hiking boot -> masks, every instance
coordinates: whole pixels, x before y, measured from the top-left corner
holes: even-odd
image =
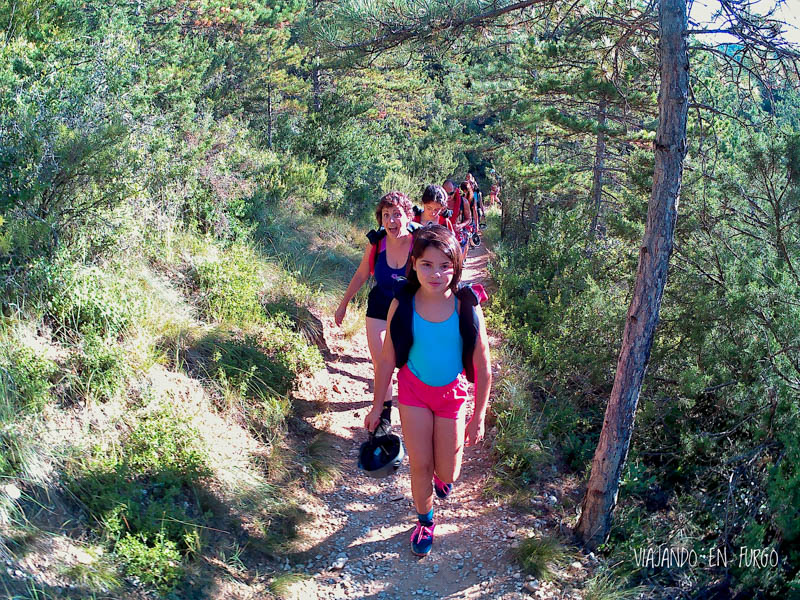
[[[434,474],[433,483],[435,492],[437,497],[441,499],[446,499],[450,494],[453,488],[453,483],[445,483],[442,481]]]
[[[433,534],[435,526],[435,523],[431,522],[429,526],[424,525],[419,520],[411,536],[411,549],[413,554],[417,556],[427,556],[431,552],[433,540]]]

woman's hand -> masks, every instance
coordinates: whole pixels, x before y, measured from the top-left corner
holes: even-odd
[[[341,326],[346,314],[347,308],[346,304],[341,305],[336,309],[335,314],[335,322],[337,326]]]
[[[373,407],[371,411],[365,416],[364,423],[365,428],[370,432],[372,432],[376,429],[380,422],[381,415],[383,407],[378,405],[377,407]]]
[[[466,427],[465,436],[465,445],[468,446],[475,445],[482,441],[484,437],[485,429],[484,418],[477,415],[473,415]]]

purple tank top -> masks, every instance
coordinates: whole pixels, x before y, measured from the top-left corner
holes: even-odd
[[[391,298],[394,297],[394,284],[397,279],[401,277],[405,277],[410,258],[407,260],[405,265],[397,269],[389,267],[387,260],[386,245],[386,239],[380,240],[379,251],[375,263],[374,275],[377,287],[387,296]]]

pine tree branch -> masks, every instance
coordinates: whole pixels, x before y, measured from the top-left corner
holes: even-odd
[[[485,12],[471,15],[458,15],[451,13],[442,17],[437,20],[425,22],[424,15],[413,20],[411,25],[397,25],[409,21],[409,15],[400,12],[396,4],[391,5],[399,21],[383,20],[379,17],[375,18],[380,28],[378,34],[372,38],[348,44],[331,43],[332,47],[341,52],[355,52],[367,54],[380,53],[394,48],[408,41],[415,39],[427,39],[437,34],[447,31],[459,31],[469,27],[477,27],[507,14],[523,10],[533,6],[550,4],[555,0],[523,0],[503,6],[499,6]]]

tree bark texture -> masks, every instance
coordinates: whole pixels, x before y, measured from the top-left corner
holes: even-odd
[[[268,149],[272,150],[273,144],[273,127],[272,94],[272,87],[271,83],[267,83],[267,113],[268,121],[267,119],[268,137]]]
[[[597,232],[602,202],[603,180],[606,148],[605,131],[607,116],[607,102],[605,97],[602,97],[599,104],[597,116],[598,124],[598,129],[593,169],[593,180],[591,194],[592,203],[594,208],[594,212],[590,230],[592,235],[596,236]]]
[[[593,549],[607,540],[617,499],[620,479],[627,455],[633,430],[635,413],[653,342],[671,254],[682,178],[683,161],[686,151],[686,127],[688,104],[687,0],[661,0],[659,10],[660,40],[660,62],[659,123],[654,147],[655,165],[652,192],[649,201],[646,228],[641,247],[634,292],[627,316],[616,374],[599,441],[592,463],[590,480],[575,533],[589,549]]]

